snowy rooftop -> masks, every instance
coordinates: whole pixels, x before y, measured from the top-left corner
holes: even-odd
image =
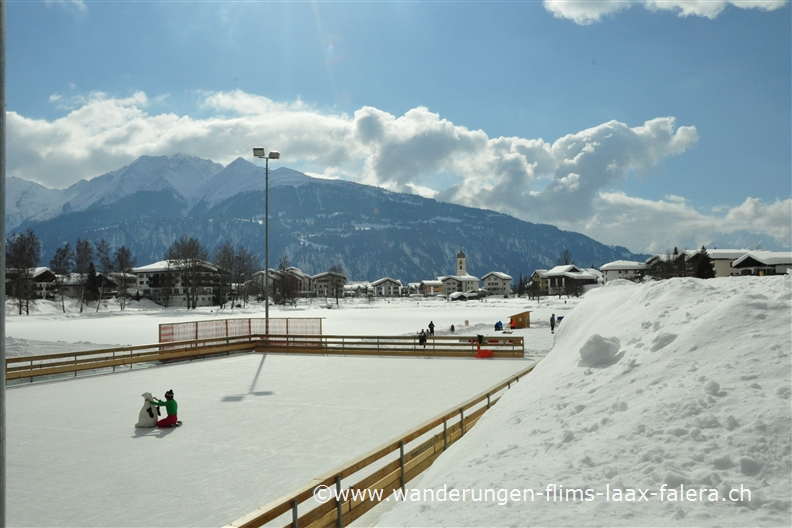
[[[641,262],[621,260],[610,262],[605,264],[600,267],[600,271],[623,270],[641,270],[646,268],[646,264]]]

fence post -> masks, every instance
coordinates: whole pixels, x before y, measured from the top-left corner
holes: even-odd
[[[491,405],[490,397],[490,393],[487,393],[487,408],[489,409]]]
[[[297,499],[295,498],[291,500],[292,512],[292,526],[293,528],[297,528],[299,527],[298,518],[298,514]]]
[[[464,409],[460,409],[460,419],[461,431],[461,435],[462,437],[465,433],[464,414]]]
[[[401,469],[400,482],[402,493],[405,489],[405,479],[404,456],[404,444],[403,440],[399,443],[400,451],[400,471]]]
[[[443,449],[445,450],[447,447],[447,419],[448,418],[444,417],[443,422],[443,441],[444,445]]]
[[[340,499],[341,495],[340,493],[341,487],[341,480],[340,475],[336,475],[335,479],[336,489],[336,503],[337,517],[336,524],[337,528],[343,528],[343,520],[342,503]]]

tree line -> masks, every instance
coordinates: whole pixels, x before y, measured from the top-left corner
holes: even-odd
[[[137,260],[126,246],[122,246],[113,251],[104,237],[94,243],[78,237],[74,248],[69,242],[58,248],[49,264],[49,268],[55,275],[55,295],[60,297],[63,312],[65,313],[65,292],[68,278],[74,275],[79,292],[81,314],[87,302],[101,299],[105,292],[108,278],[115,276],[119,290],[119,297],[122,311],[126,305],[128,274],[135,265]],[[41,243],[33,230],[29,227],[26,231],[13,234],[6,239],[6,274],[9,295],[16,299],[19,314],[29,314],[29,307],[35,296],[33,276],[41,260]],[[101,306],[97,302],[97,312]]]

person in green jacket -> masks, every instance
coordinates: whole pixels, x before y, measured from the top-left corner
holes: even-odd
[[[157,406],[164,406],[166,409],[167,417],[157,422],[156,426],[161,428],[168,427],[172,427],[180,425],[177,415],[178,405],[174,397],[173,389],[166,391],[165,396],[166,400],[164,402],[156,398],[152,398],[152,403]]]

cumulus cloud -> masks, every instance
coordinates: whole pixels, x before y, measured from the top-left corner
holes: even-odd
[[[598,22],[605,16],[611,15],[640,3],[649,11],[671,11],[682,17],[697,16],[714,19],[730,5],[744,9],[757,9],[769,11],[777,9],[787,4],[789,0],[544,0],[543,7],[557,17],[571,20],[580,25],[586,25]]]
[[[77,101],[54,97],[53,104],[69,104],[72,108],[66,116],[50,121],[26,118],[10,110],[7,115],[7,174],[61,189],[83,178],[91,178],[127,165],[142,155],[190,154],[225,164],[240,156],[252,160],[253,145],[281,151],[283,165],[322,177],[346,179],[454,203],[499,211],[525,220],[548,223],[587,234],[606,243],[626,245],[635,251],[680,244],[679,233],[702,235],[753,228],[782,240],[789,240],[792,203],[788,200],[769,204],[750,198],[738,206],[700,214],[680,196],[670,195],[662,201],[642,200],[611,191],[632,174],[645,174],[668,157],[679,155],[696,144],[699,134],[694,126],[677,126],[674,117],[657,117],[635,127],[614,120],[552,141],[514,137],[489,138],[484,131],[459,126],[424,107],[413,108],[400,117],[367,105],[350,115],[318,110],[303,102],[279,103],[261,96],[235,91],[198,94],[201,118],[161,111],[168,98],[152,99],[142,92],[119,99],[96,93]]]

